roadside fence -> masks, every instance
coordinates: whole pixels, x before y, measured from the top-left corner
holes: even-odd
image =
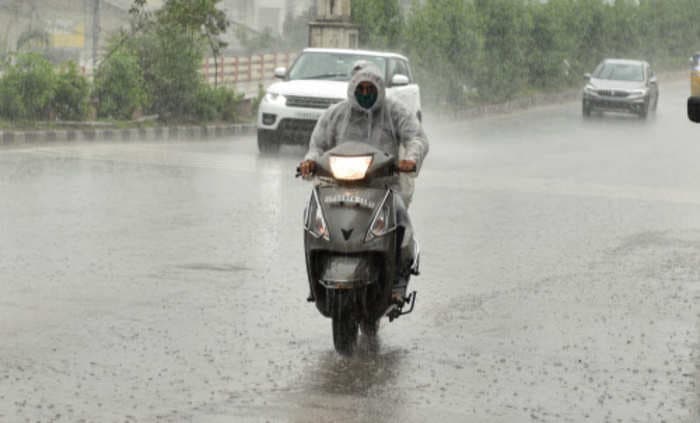
[[[217,58],[210,57],[204,60],[201,68],[201,72],[205,80],[212,86],[224,86],[245,94],[246,98],[256,97],[259,84],[265,87],[274,81],[274,69],[280,67],[289,68],[297,56],[297,52],[279,52],[277,53],[259,54],[247,56],[221,56]],[[91,64],[81,64],[80,68],[83,75],[92,81],[94,74]]]
[[[286,53],[274,53],[245,56],[240,56],[212,58],[205,59],[202,69],[202,72],[206,80],[213,85],[220,85],[233,87],[237,84],[241,83],[262,82],[274,79],[274,69],[280,67],[289,67],[297,55],[294,53],[284,52]]]

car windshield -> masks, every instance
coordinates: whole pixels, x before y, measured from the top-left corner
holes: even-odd
[[[289,80],[308,79],[317,79],[343,81],[349,81],[352,65],[359,60],[364,60],[372,62],[378,66],[384,75],[386,67],[386,59],[382,57],[367,55],[320,52],[306,52],[301,55],[290,70],[289,75]]]
[[[643,72],[642,64],[611,63],[601,63],[593,74],[593,77],[600,79],[626,81],[644,81]]]

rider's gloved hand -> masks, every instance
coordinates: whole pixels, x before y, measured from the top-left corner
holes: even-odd
[[[407,173],[416,171],[417,165],[415,161],[411,160],[400,160],[398,166],[400,172],[405,172]]]
[[[316,162],[312,160],[304,160],[304,161],[300,163],[299,168],[300,172],[303,177],[307,177],[311,176],[314,172],[316,168]]]

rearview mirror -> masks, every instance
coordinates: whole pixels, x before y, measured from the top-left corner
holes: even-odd
[[[700,97],[694,96],[688,98],[687,105],[687,112],[689,120],[690,120],[696,123],[700,123]]]
[[[409,84],[409,79],[406,75],[400,74],[395,74],[392,78],[391,82],[392,86],[404,86]]]
[[[656,76],[652,76],[651,78],[650,76],[649,83],[652,84],[657,84],[657,78]]]
[[[589,73],[585,73],[584,76],[584,80],[586,81],[590,81],[591,77],[591,74]]]
[[[287,71],[285,67],[279,67],[274,69],[274,75],[276,78],[283,79],[286,77],[286,71]]]

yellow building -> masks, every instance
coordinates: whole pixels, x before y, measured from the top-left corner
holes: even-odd
[[[128,0],[5,0],[0,3],[0,50],[7,52],[20,51],[39,47],[51,50],[61,51],[74,58],[91,56],[93,40],[98,39],[98,50],[110,32],[114,31],[128,24],[129,15],[128,11],[132,1]],[[95,21],[95,10],[99,11],[99,18]],[[94,28],[98,28],[97,38],[93,33]]]
[[[55,27],[50,30],[50,46],[54,48],[73,48],[82,49],[87,47],[85,27],[84,23],[81,22],[76,24],[74,23],[66,27]]]

